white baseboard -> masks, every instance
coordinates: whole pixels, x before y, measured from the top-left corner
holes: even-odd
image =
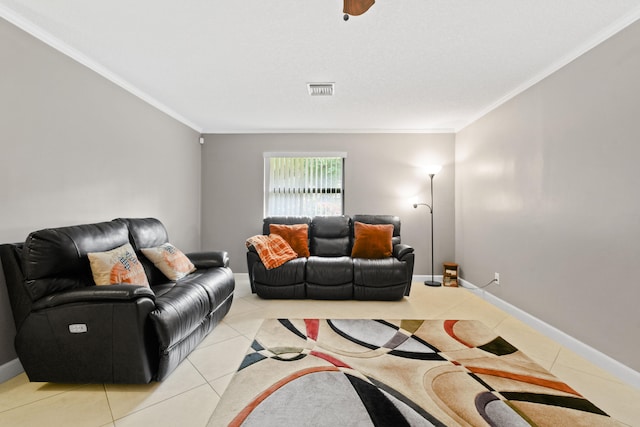
[[[626,383],[630,384],[636,388],[640,388],[640,373],[586,344],[509,303],[482,289],[463,279],[458,280],[464,288],[511,315],[537,330],[539,332],[573,351]],[[415,279],[423,276],[414,276]]]
[[[10,361],[0,366],[0,383],[4,382],[10,379],[23,372],[25,372],[18,358]]]

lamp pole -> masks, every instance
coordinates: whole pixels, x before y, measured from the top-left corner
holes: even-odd
[[[432,286],[440,286],[442,283],[434,281],[434,241],[433,210],[433,179],[435,175],[433,173],[429,175],[430,177],[430,182],[431,204],[430,208],[431,218],[431,281],[425,281],[425,285]]]
[[[433,195],[433,179],[435,175],[441,168],[440,166],[429,166],[430,190],[431,204],[421,203],[413,204],[413,207],[416,208],[420,205],[428,206],[430,212],[431,218],[431,272],[431,281],[424,281],[425,285],[434,287],[441,286],[441,283],[434,280],[434,236],[433,213],[433,206],[434,202]]]

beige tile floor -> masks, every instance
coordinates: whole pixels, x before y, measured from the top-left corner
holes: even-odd
[[[414,284],[410,297],[397,302],[263,300],[250,293],[248,281],[241,275],[237,281],[236,297],[230,312],[223,321],[164,382],[145,385],[71,385],[29,382],[24,374],[0,384],[0,426],[91,426],[205,426],[263,319],[284,317],[388,318],[478,319],[619,421],[621,426],[640,426],[640,391],[616,378],[475,295],[470,291],[459,288],[429,288],[418,282]]]

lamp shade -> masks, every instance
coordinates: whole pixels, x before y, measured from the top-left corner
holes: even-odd
[[[428,165],[425,169],[428,174],[431,175],[435,175],[441,171],[442,167],[441,165]]]

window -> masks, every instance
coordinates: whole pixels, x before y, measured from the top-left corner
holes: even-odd
[[[344,211],[343,207],[344,195],[344,160],[347,153],[265,153],[265,187],[264,210],[265,216],[305,216],[328,215],[342,215]]]

